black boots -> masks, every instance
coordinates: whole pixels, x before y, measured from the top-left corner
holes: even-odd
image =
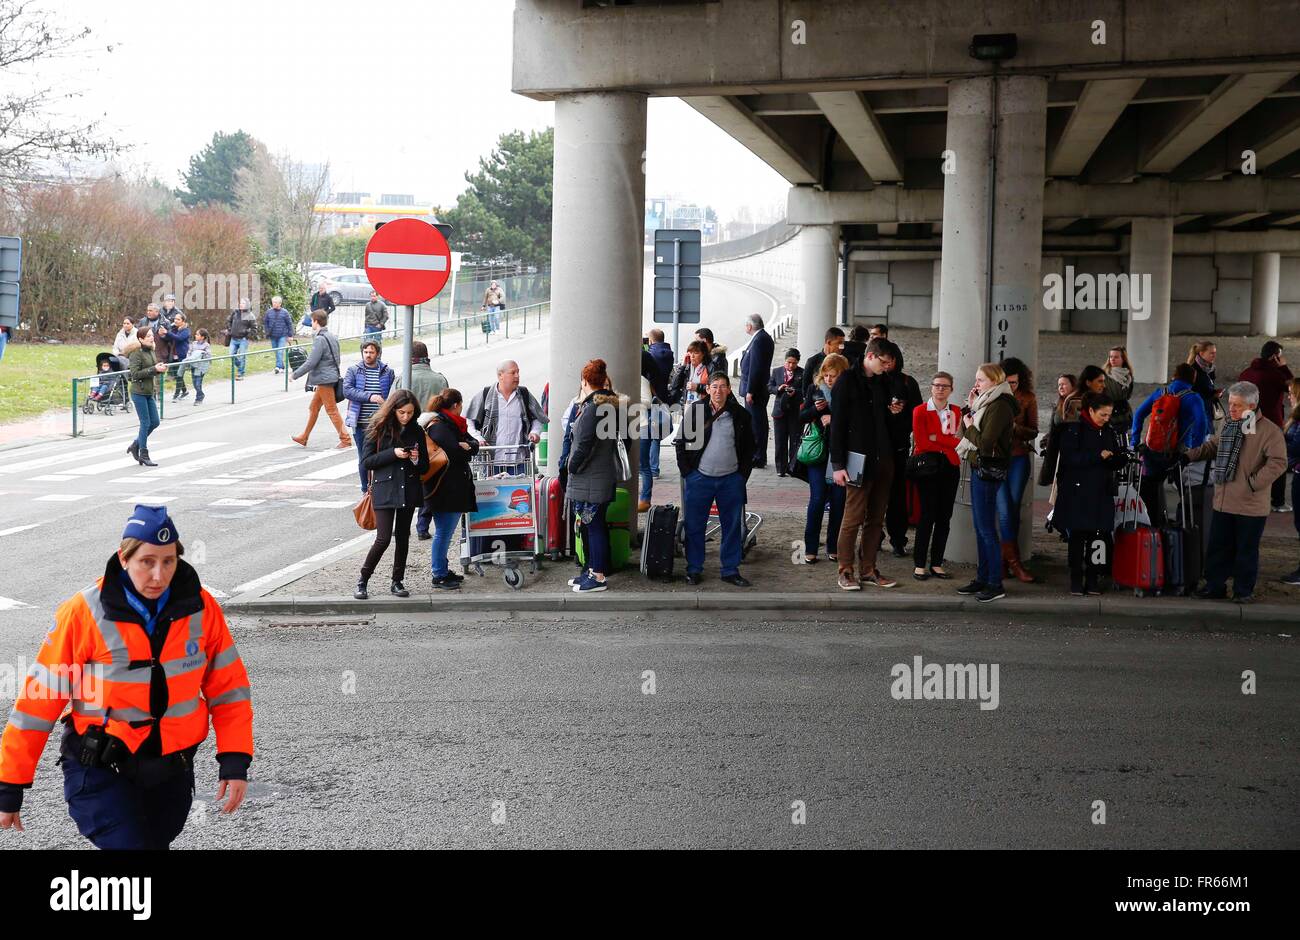
[[[155,467],[159,465],[151,460],[147,447],[139,450],[136,456],[139,463],[144,466],[149,467]]]
[[[390,587],[390,593],[395,596],[404,598],[409,596],[409,592],[404,586],[401,580],[392,580]]]
[[[369,598],[367,587],[368,587],[368,575],[362,575],[358,580],[354,594],[354,598],[360,600],[365,600]]]
[[[133,440],[127,450],[128,454],[139,463],[139,448],[138,441]]]

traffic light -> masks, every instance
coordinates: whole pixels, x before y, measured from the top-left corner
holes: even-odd
[[[0,236],[0,327],[9,327],[11,331],[17,328],[19,323],[19,304],[21,264],[21,238],[9,236]]]

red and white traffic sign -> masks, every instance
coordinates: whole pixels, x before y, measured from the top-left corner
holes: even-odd
[[[450,249],[443,235],[433,226],[419,219],[401,218],[387,223],[377,230],[366,246],[364,265],[371,286],[384,298],[396,304],[415,305],[428,301],[442,290],[450,276],[452,265]]]

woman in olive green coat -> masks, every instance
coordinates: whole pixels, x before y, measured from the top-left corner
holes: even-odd
[[[123,348],[128,355],[128,373],[131,397],[139,422],[139,434],[128,448],[128,453],[142,465],[150,467],[158,465],[150,460],[148,449],[148,437],[160,424],[156,391],[156,376],[167,368],[166,363],[157,362],[154,352],[154,336],[148,328],[137,330],[136,339]]]

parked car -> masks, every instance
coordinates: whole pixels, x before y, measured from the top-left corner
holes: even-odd
[[[343,304],[364,304],[369,301],[372,288],[364,269],[340,269],[326,273],[324,280],[325,288],[332,298],[336,306]]]

